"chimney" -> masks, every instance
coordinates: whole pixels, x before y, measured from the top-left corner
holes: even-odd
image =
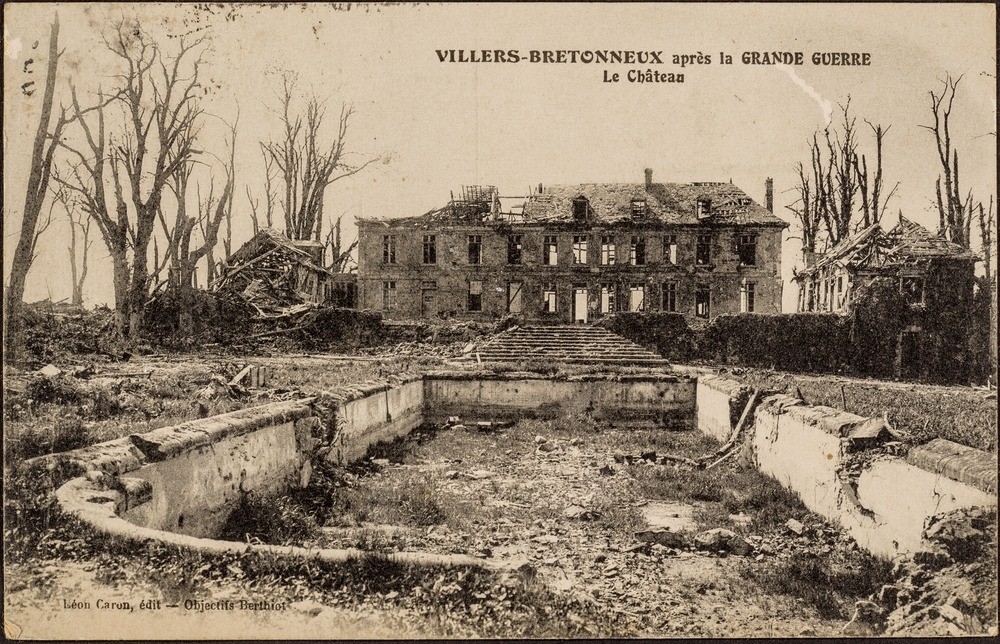
[[[543,191],[543,185],[544,184],[540,183],[538,185],[538,194],[541,194]]]
[[[773,213],[773,179],[769,177],[765,180],[765,204],[766,208],[769,212]]]
[[[651,189],[652,183],[652,176],[653,172],[651,168],[646,168],[644,172],[645,172],[645,186],[646,190]]]

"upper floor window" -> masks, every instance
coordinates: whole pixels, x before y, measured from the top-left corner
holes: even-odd
[[[576,221],[585,221],[587,217],[589,203],[585,197],[578,197],[573,200],[573,219]]]
[[[676,265],[678,258],[678,249],[677,240],[675,235],[666,235],[663,240],[663,261],[672,265]]]
[[[743,282],[740,287],[740,311],[744,313],[751,313],[755,311],[755,299],[756,291],[754,282]]]
[[[394,235],[383,235],[383,263],[388,264],[396,264],[396,239]]]
[[[629,264],[636,266],[644,265],[646,262],[646,248],[645,239],[642,237],[635,236],[631,238]]]
[[[423,264],[436,264],[436,235],[423,235]]]
[[[737,236],[737,251],[740,266],[756,266],[757,234],[751,233],[749,234],[741,234]]]
[[[587,264],[588,239],[587,236],[573,236],[573,264]]]
[[[470,265],[480,265],[482,262],[482,235],[468,235],[468,260]]]
[[[509,235],[507,242],[507,264],[522,264],[523,240],[523,235],[517,234],[519,235]]]
[[[902,276],[900,280],[901,293],[904,299],[910,304],[919,304],[924,302],[924,278],[919,276]]]
[[[711,264],[711,257],[712,235],[707,234],[697,235],[696,252],[696,265],[703,266]]]
[[[615,256],[616,250],[614,237],[609,235],[605,235],[601,237],[601,265],[610,265],[615,263]]]
[[[550,236],[544,236],[543,245],[543,264],[548,265],[556,265],[558,261],[557,240],[556,236]]]
[[[633,199],[631,202],[631,215],[633,219],[640,219],[645,218],[647,211],[647,203],[645,199]]]

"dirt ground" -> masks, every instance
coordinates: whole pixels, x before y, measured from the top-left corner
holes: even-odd
[[[708,473],[626,457],[659,452],[690,458],[715,451],[719,444],[693,431],[600,426],[584,415],[556,421],[523,420],[512,426],[481,431],[470,418],[445,428],[427,428],[395,443],[376,447],[362,464],[329,474],[334,483],[319,529],[306,545],[471,554],[527,576],[553,596],[587,609],[548,615],[537,629],[522,620],[516,632],[527,637],[574,631],[586,636],[787,637],[865,635],[865,627],[850,623],[856,601],[879,589],[886,573],[849,538],[808,511],[772,480],[733,460]],[[227,614],[225,621],[199,610],[113,611],[111,619],[63,607],[74,599],[135,602],[137,598],[166,601],[175,590],[150,574],[141,554],[120,561],[111,555],[61,554],[66,548],[46,546],[51,554],[5,564],[5,618],[10,636],[70,638],[93,628],[104,637],[293,637],[422,638],[503,636],[508,631],[494,610],[507,591],[486,585],[458,604],[426,609],[429,587],[434,597],[463,594],[446,575],[385,593],[360,584],[337,591],[294,581],[271,580],[266,596],[285,605],[282,610]],[[5,373],[5,439],[32,432],[45,435],[51,427],[70,426],[88,444],[208,415],[438,365],[439,357],[419,355],[383,359],[355,356],[289,354],[252,360],[272,368],[271,384],[263,389],[219,387],[245,364],[229,355],[185,356],[137,356],[127,363],[97,364],[77,402],[27,403],[27,385],[36,374],[9,370]],[[199,598],[213,600],[256,596],[261,588],[247,580],[203,575],[198,580]],[[717,527],[732,531],[749,546],[746,555],[696,547],[694,535]],[[686,532],[684,544],[651,543],[649,531],[660,526]],[[67,373],[89,364],[79,360],[58,366]],[[801,535],[785,526],[789,518],[802,523]],[[580,630],[558,630],[561,619]]]
[[[764,569],[789,558],[796,549],[852,562],[852,543],[789,498],[789,518],[798,517],[815,528],[804,539],[790,533],[772,516],[763,516],[749,507],[732,516],[726,506],[736,502],[751,473],[743,469],[726,484],[727,469],[714,474],[723,484],[717,488],[694,480],[678,486],[669,479],[685,475],[669,465],[617,463],[614,455],[655,449],[693,456],[710,452],[719,445],[695,432],[598,428],[581,419],[577,422],[521,421],[511,428],[481,432],[473,424],[440,430],[376,450],[373,469],[351,476],[333,502],[337,510],[313,545],[472,554],[515,568],[530,569],[545,585],[620,618],[624,629],[637,636],[757,637],[836,636],[850,619],[854,597],[837,597],[839,617],[825,617],[801,599],[753,583],[753,569]],[[668,524],[689,534],[720,527],[740,532],[756,548],[748,557],[701,551],[692,545],[675,548],[638,541],[635,533]]]

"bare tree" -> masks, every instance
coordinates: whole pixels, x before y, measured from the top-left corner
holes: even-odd
[[[873,124],[865,118],[875,137],[876,153],[876,163],[874,173],[870,178],[866,157],[863,153],[859,158],[855,156],[855,172],[862,202],[862,211],[863,219],[860,227],[865,228],[880,222],[889,201],[898,189],[898,181],[887,194],[884,189],[884,184],[882,163],[883,157],[883,141],[891,126],[884,127],[880,124]]]
[[[35,250],[38,238],[45,225],[40,230],[39,222],[50,180],[54,154],[65,127],[69,122],[65,110],[61,112],[51,133],[49,131],[52,115],[55,91],[58,60],[61,53],[58,48],[59,23],[57,14],[50,28],[48,60],[46,82],[41,107],[41,112],[33,143],[28,182],[26,189],[19,240],[14,252],[10,277],[4,299],[4,347],[6,360],[11,361],[15,360],[16,340],[27,275],[35,257]]]
[[[808,171],[801,162],[797,166],[799,198],[788,208],[795,214],[802,229],[803,253],[805,259],[818,250],[821,240],[828,248],[847,238],[860,227],[867,227],[879,222],[899,183],[887,192],[882,168],[884,140],[890,128],[866,120],[875,137],[875,168],[869,169],[866,155],[859,153],[860,141],[855,119],[850,112],[850,96],[841,106],[841,120],[838,127],[829,125],[820,132],[815,132],[810,143],[810,166]],[[859,195],[861,220],[857,220]]]
[[[274,163],[273,158],[269,155],[265,154],[265,186],[264,217],[263,227],[261,224],[259,211],[260,205],[260,198],[254,198],[249,185],[245,189],[250,207],[250,213],[253,229],[254,236],[260,231],[262,227],[273,228],[273,219],[275,204],[275,197],[273,185],[275,179],[274,174]]]
[[[802,245],[803,261],[808,264],[812,255],[816,250],[817,239],[820,232],[820,225],[821,221],[818,210],[818,205],[810,178],[803,163],[799,162],[796,168],[798,179],[797,189],[799,194],[798,199],[790,205],[786,206],[796,217],[802,230]]]
[[[934,120],[933,125],[925,125],[919,126],[934,133],[939,160],[943,174],[938,177],[935,187],[939,216],[939,232],[952,241],[967,248],[970,244],[973,199],[971,190],[964,199],[960,190],[959,175],[959,158],[957,149],[953,147],[949,123],[957,88],[963,77],[953,78],[949,74],[942,82],[942,89],[938,92],[930,90],[931,108]]]
[[[358,243],[356,239],[346,249],[342,249],[341,222],[344,215],[340,215],[335,221],[334,225],[327,235],[326,239],[325,248],[330,249],[332,260],[332,264],[328,267],[335,272],[343,272],[350,260],[352,254]]]
[[[354,109],[343,104],[336,126],[336,131],[329,143],[324,143],[322,130],[326,119],[326,105],[314,96],[307,101],[305,115],[295,114],[292,106],[296,76],[286,72],[282,77],[281,110],[280,117],[283,127],[283,139],[260,144],[263,152],[274,165],[284,190],[283,211],[286,235],[293,239],[312,239],[322,241],[324,198],[326,189],[335,181],[357,174],[376,159],[370,159],[358,165],[348,165],[345,160],[348,126]]]
[[[70,242],[67,250],[69,254],[71,283],[72,290],[71,301],[72,305],[83,305],[83,290],[89,268],[88,257],[90,249],[94,242],[90,237],[92,219],[86,213],[79,211],[76,197],[65,187],[61,186],[54,193],[53,203],[59,202],[70,230]]]
[[[176,55],[165,57],[137,23],[122,20],[114,25],[114,32],[104,43],[121,60],[124,71],[116,76],[118,88],[108,96],[122,107],[122,121],[112,134],[107,133],[106,106],[100,91],[96,124],[87,123],[73,87],[73,105],[84,135],[86,146],[74,147],[63,143],[75,159],[64,185],[80,195],[83,208],[95,221],[111,257],[116,306],[116,328],[119,334],[134,339],[140,335],[150,286],[149,247],[161,208],[162,197],[170,178],[200,152],[194,148],[201,110],[198,103],[200,54],[193,55],[204,39],[188,41],[181,37]],[[114,196],[109,198],[105,181],[110,177]]]

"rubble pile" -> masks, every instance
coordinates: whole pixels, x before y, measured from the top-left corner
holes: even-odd
[[[893,571],[894,582],[885,586],[873,597],[879,608],[879,616],[885,623],[885,635],[932,637],[942,636],[997,635],[997,512],[972,507],[933,517],[924,532],[928,548],[895,561]]]

